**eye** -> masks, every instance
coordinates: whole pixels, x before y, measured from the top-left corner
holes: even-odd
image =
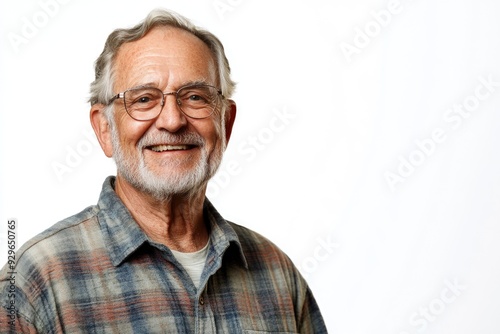
[[[209,104],[212,102],[214,94],[211,91],[210,87],[204,86],[195,86],[193,87],[187,87],[179,91],[179,98],[183,103],[187,103],[189,105],[197,106],[201,106]]]
[[[196,88],[187,88],[189,89],[182,90],[179,92],[179,96],[182,100],[190,102],[195,102],[206,101],[207,97],[207,94],[202,89]]]
[[[135,90],[131,90],[126,93],[126,103],[130,106],[135,105],[141,107],[148,106],[157,103],[161,98],[161,92],[157,92],[156,90],[150,89],[139,89]]]
[[[136,102],[141,103],[146,103],[150,101],[151,99],[150,97],[146,96],[141,96],[143,97],[139,97]]]
[[[205,102],[207,101],[206,97],[203,96],[198,93],[190,93],[187,98],[189,101],[196,102]]]

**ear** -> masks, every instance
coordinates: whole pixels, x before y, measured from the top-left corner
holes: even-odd
[[[111,132],[110,125],[105,115],[105,106],[101,104],[96,104],[91,107],[90,114],[90,118],[91,124],[101,147],[107,157],[112,157],[113,152],[112,147]]]
[[[226,140],[226,145],[227,145],[231,136],[232,130],[236,116],[237,106],[236,108],[236,103],[232,100],[228,100],[228,104],[227,109],[225,115],[225,120]]]

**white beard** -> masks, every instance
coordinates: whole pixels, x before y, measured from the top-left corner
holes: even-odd
[[[126,157],[123,149],[120,144],[118,132],[115,125],[111,123],[111,129],[113,152],[113,157],[117,166],[117,172],[129,183],[137,189],[146,193],[158,200],[166,200],[176,195],[181,195],[194,196],[207,184],[209,179],[215,174],[222,160],[223,152],[225,148],[225,131],[218,126],[217,127],[221,135],[220,144],[216,146],[212,153],[209,152],[203,137],[196,133],[189,133],[175,134],[165,131],[153,133],[148,131],[139,141],[136,147],[139,159],[135,159],[131,157]],[[166,172],[161,174],[155,173],[147,166],[143,152],[144,147],[160,143],[184,143],[198,146],[201,152],[201,156],[197,162],[194,168],[182,173],[171,172],[172,169],[166,168]],[[168,162],[172,167],[176,167],[180,162]]]

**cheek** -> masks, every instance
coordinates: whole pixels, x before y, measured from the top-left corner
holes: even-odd
[[[136,151],[137,143],[141,138],[150,126],[150,122],[132,122],[128,119],[121,117],[122,118],[117,120],[119,140],[123,150],[128,151]]]
[[[207,146],[209,146],[210,151],[212,151],[219,147],[221,144],[222,133],[222,129],[220,125],[220,123],[215,123],[219,120],[212,120],[211,123],[204,128],[204,133],[200,132],[200,134],[204,137],[207,142]]]
[[[225,145],[225,136],[226,138],[225,131],[225,123],[222,121],[218,120],[218,122],[214,124],[215,128],[216,141],[219,146],[224,145]]]

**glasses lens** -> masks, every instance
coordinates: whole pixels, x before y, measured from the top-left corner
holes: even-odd
[[[147,120],[155,118],[161,111],[162,105],[163,94],[159,89],[153,88],[139,88],[137,89],[132,89],[125,92],[124,96],[125,106],[126,110],[131,117],[137,120]]]
[[[219,92],[215,87],[203,85],[198,85],[194,86],[190,86],[182,88],[178,91],[177,95],[179,106],[186,115],[193,118],[205,118],[211,115],[215,111],[218,106],[219,100]]]

